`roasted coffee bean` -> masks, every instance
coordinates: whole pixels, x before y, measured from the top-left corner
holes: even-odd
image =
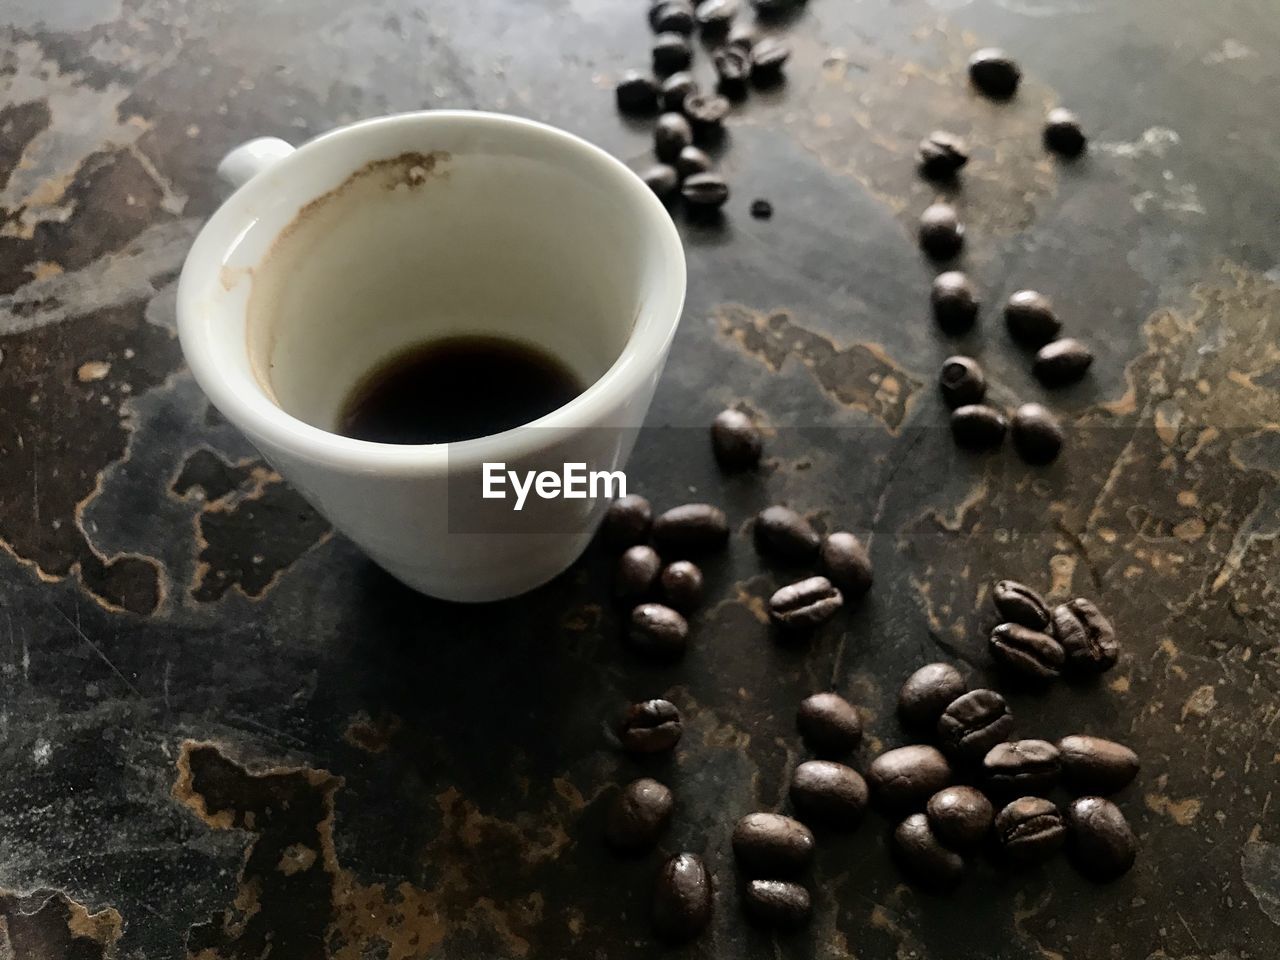
[[[1045,683],[1058,678],[1065,663],[1065,653],[1056,639],[1047,633],[1014,623],[1005,623],[997,626],[990,635],[989,648],[993,659],[1019,677],[1038,683]]]
[[[1038,739],[1023,739],[997,744],[983,758],[983,773],[990,792],[1007,798],[1022,796],[1045,796],[1058,782],[1061,770],[1060,753],[1054,744]]]
[[[723,122],[732,109],[730,101],[723,96],[713,93],[695,93],[685,98],[683,108],[686,115],[694,126],[695,133],[704,139],[713,138],[721,132]]]
[[[831,619],[843,604],[842,594],[825,577],[815,576],[782,587],[773,594],[768,603],[769,615],[774,624],[789,631],[803,631],[813,629]]]
[[[1011,422],[1011,437],[1015,448],[1024,461],[1033,465],[1043,465],[1052,462],[1060,453],[1064,440],[1063,430],[1057,418],[1043,405],[1036,403],[1026,403],[1017,408]]]
[[[758,32],[748,24],[737,24],[732,28],[726,40],[727,45],[738,47],[748,53],[759,40]]]
[[[680,178],[678,172],[673,166],[666,164],[655,164],[642,173],[641,177],[654,193],[664,201],[674,196],[679,186]]]
[[[629,640],[632,647],[644,655],[657,659],[676,659],[684,654],[688,640],[688,625],[683,616],[669,607],[655,603],[647,603],[634,608],[630,617]]]
[[[630,852],[648,849],[654,846],[671,821],[674,808],[674,796],[671,790],[663,784],[651,778],[640,778],[628,784],[611,803],[606,817],[605,836],[608,843],[617,850]]]
[[[661,105],[663,110],[669,112],[685,112],[689,98],[697,93],[697,84],[692,74],[683,70],[672,74],[663,81],[660,92]]]
[[[898,697],[898,713],[903,724],[912,729],[933,731],[946,708],[967,691],[967,684],[958,670],[952,665],[940,662],[925,665],[913,672],[902,685]]]
[[[627,547],[641,543],[648,537],[652,524],[652,511],[650,503],[646,498],[634,494],[617,499],[607,510],[602,523],[602,531],[607,543],[618,548]]]
[[[966,274],[959,271],[947,271],[937,275],[933,282],[931,292],[931,306],[935,320],[943,331],[950,334],[961,334],[972,328],[977,318],[980,302],[976,289]]]
[[[686,852],[675,855],[665,862],[658,874],[653,895],[653,918],[655,930],[661,938],[670,942],[685,942],[695,937],[709,925],[712,916],[714,893],[712,878],[701,858],[695,854]]]
[[[1004,316],[1007,328],[1014,339],[1028,346],[1040,347],[1056,338],[1061,330],[1061,324],[1049,299],[1039,292],[1032,290],[1018,290],[1009,297],[1004,308]]]
[[[680,177],[685,178],[696,174],[708,172],[712,167],[713,162],[710,156],[703,150],[695,146],[690,145],[683,148],[676,160],[676,167]]]
[[[814,836],[807,826],[792,818],[774,813],[758,812],[743,816],[735,827],[732,837],[732,846],[738,866],[749,876],[786,877],[798,872],[806,866],[812,857],[815,846]]]
[[[967,146],[960,137],[945,131],[934,131],[920,142],[917,155],[920,170],[928,178],[938,180],[948,180],[953,178],[968,161],[969,157]]]
[[[729,187],[725,180],[716,173],[702,173],[688,177],[683,183],[681,191],[686,203],[695,208],[705,210],[717,209],[725,204],[729,196]]]
[[[704,0],[696,7],[695,17],[704,34],[715,36],[720,35],[727,31],[738,11],[738,0]]]
[[[994,584],[992,592],[992,600],[997,612],[1004,621],[1019,624],[1037,630],[1045,630],[1050,624],[1050,609],[1040,594],[1024,584],[1008,579],[1001,579]]]
[[[660,33],[655,39],[652,49],[652,65],[655,73],[663,76],[686,70],[692,62],[693,53],[691,45],[684,34],[672,32]]]
[[[781,880],[753,880],[747,886],[744,897],[744,902],[747,912],[754,921],[767,926],[793,930],[807,921],[811,910],[811,900],[808,890],[800,884]]]
[[[853,769],[842,764],[823,760],[810,760],[799,764],[795,770],[790,788],[790,797],[793,805],[804,820],[842,829],[850,829],[858,824],[864,813],[868,802],[868,788],[864,779]]]
[[[646,545],[637,545],[627,549],[619,559],[616,569],[614,581],[614,595],[624,605],[631,605],[650,595],[662,566],[662,560],[654,549]]]
[[[717,461],[722,469],[734,471],[754,468],[759,462],[762,453],[763,441],[759,430],[748,415],[733,409],[726,409],[716,416],[711,427],[713,451]]]
[[[722,548],[727,542],[729,533],[726,515],[718,508],[708,504],[687,504],[672,508],[659,516],[653,521],[652,534],[659,549],[665,556],[683,558]]]
[[[809,696],[800,703],[797,713],[797,728],[806,742],[814,751],[827,756],[843,756],[857,747],[863,735],[863,726],[860,714],[855,707],[846,700],[833,692],[823,692]]]
[[[1085,344],[1075,338],[1063,338],[1053,341],[1040,348],[1034,361],[1033,372],[1046,386],[1059,386],[1075,382],[1081,379],[1092,364],[1093,355]]]
[[[926,806],[926,814],[934,834],[947,847],[960,851],[966,851],[978,848],[991,829],[994,815],[994,809],[989,799],[979,790],[971,786],[957,785],[944,788],[930,797]]]
[[[790,56],[790,48],[773,38],[766,37],[753,46],[750,53],[752,78],[759,82],[770,82],[778,80],[784,67]]]
[[[958,254],[963,244],[964,228],[954,207],[945,203],[935,203],[926,208],[920,217],[919,226],[919,242],[921,247],[932,259],[950,259]]]
[[[821,543],[821,537],[804,517],[790,508],[775,505],[767,508],[756,516],[753,526],[753,537],[757,551],[785,562],[798,564],[812,560],[816,554]]]
[[[1137,849],[1137,840],[1121,810],[1112,802],[1100,797],[1081,797],[1071,802],[1067,812],[1068,838],[1068,853],[1078,870],[1087,877],[1099,881],[1112,880],[1128,871],[1135,860]]]
[[[676,561],[663,569],[659,576],[659,584],[661,595],[668,605],[677,610],[686,614],[698,606],[703,595],[703,577],[699,567],[688,561]]]
[[[693,7],[687,0],[667,0],[650,8],[650,24],[656,33],[673,32],[685,35],[692,33],[695,22]]]
[[[985,48],[974,53],[969,59],[968,70],[971,81],[981,92],[993,98],[1004,99],[1011,97],[1016,91],[1022,75],[1018,64],[1003,51],[996,48]]]
[[[934,747],[926,745],[909,745],[882,753],[872,761],[868,769],[867,780],[877,804],[886,810],[897,811],[917,810],[923,807],[929,798],[949,784],[952,778],[952,769],[945,756]]]
[[[1068,669],[1078,673],[1089,674],[1105,672],[1115,665],[1119,655],[1119,647],[1114,628],[1111,623],[1092,602],[1084,598],[1076,598],[1053,609],[1052,616],[1054,633],[1065,652]]]
[[[656,753],[668,751],[678,743],[683,731],[682,719],[678,709],[669,700],[655,699],[632,704],[624,715],[619,734],[619,738],[624,748],[632,753]]]
[[[718,80],[718,88],[730,97],[741,97],[746,89],[746,83],[751,71],[751,54],[735,46],[726,46],[713,53],[713,61]]]
[[[658,86],[652,77],[635,71],[628,71],[617,85],[615,91],[617,105],[622,112],[630,114],[647,114],[656,111],[658,98]]]
[[[758,17],[764,20],[769,20],[783,15],[795,9],[802,0],[751,0],[753,6]]]
[[[1074,112],[1064,108],[1053,108],[1047,115],[1042,138],[1047,148],[1063,156],[1074,157],[1084,152],[1087,142],[1078,117]]]
[[[655,152],[659,159],[668,163],[674,163],[684,148],[691,145],[693,137],[692,130],[688,120],[681,113],[669,112],[661,115],[656,123],[654,136]]]
[[[934,834],[925,813],[916,813],[909,816],[898,825],[894,832],[892,849],[895,860],[910,880],[919,886],[941,892],[954,888],[962,878],[964,871],[964,860],[960,855],[944,846]]]
[[[938,722],[937,731],[944,748],[955,757],[977,762],[994,746],[1006,739],[1013,727],[1014,721],[1005,699],[996,691],[988,689],[976,689],[960,696],[945,709]]]
[[[973,450],[989,450],[1000,446],[1008,429],[1008,423],[1003,413],[994,407],[984,404],[969,404],[956,409],[951,413],[950,424],[953,437],[959,446]]]
[[[873,582],[873,566],[867,549],[858,537],[846,531],[838,531],[830,534],[823,540],[820,555],[822,566],[827,577],[841,592],[843,596],[850,601],[857,600],[869,590]]]
[[[987,383],[981,365],[971,358],[962,356],[951,356],[944,361],[939,376],[939,386],[945,401],[952,409],[980,403],[985,396]]]
[[[1057,744],[1060,751],[1064,784],[1076,793],[1109,794],[1119,791],[1131,782],[1139,771],[1140,763],[1137,753],[1120,743],[1089,735],[1070,735],[1060,739]]]
[[[752,217],[758,219],[771,219],[773,212],[773,206],[771,202],[766,199],[761,198],[753,200],[749,208]]]
[[[995,819],[995,830],[1002,848],[1012,861],[1024,864],[1041,862],[1049,858],[1062,847],[1067,834],[1062,814],[1053,802],[1039,797],[1022,797],[1011,802],[998,813]]]

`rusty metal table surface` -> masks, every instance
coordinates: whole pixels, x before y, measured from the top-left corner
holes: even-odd
[[[721,957],[1268,959],[1280,953],[1280,674],[1276,636],[1280,626],[1280,227],[1280,24],[1269,1],[1133,0],[813,0],[780,28],[795,51],[784,88],[752,97],[733,117],[721,162],[735,191],[720,227],[681,224],[691,272],[686,315],[629,475],[661,507],[700,497],[724,505],[735,529],[729,554],[707,565],[711,599],[695,618],[692,652],[676,667],[648,667],[623,650],[599,552],[532,596],[487,607],[454,607],[411,595],[359,557],[210,409],[181,362],[173,321],[176,278],[192,236],[220,199],[211,171],[222,152],[253,134],[305,138],[360,117],[440,105],[500,109],[570,128],[636,165],[646,159],[647,129],[617,117],[610,90],[622,67],[645,64],[649,39],[641,0],[277,0],[9,0],[0,6],[0,869],[0,955],[27,958],[652,957],[647,893],[660,855],[619,862],[600,843],[601,809],[616,784],[651,770],[677,789],[679,813],[662,849],[703,852],[719,881],[713,929],[674,955]],[[870,752],[905,741],[891,706],[903,675],[938,657],[987,675],[981,601],[991,578],[1013,573],[1053,592],[1095,596],[1123,632],[1123,659],[1099,684],[1012,698],[1024,736],[1089,731],[1133,744],[1145,767],[1119,800],[1142,840],[1136,869],[1108,887],[1085,883],[1064,860],[1012,875],[982,861],[954,896],[928,897],[905,885],[887,856],[887,821],[872,814],[856,833],[820,842],[811,925],[776,941],[742,921],[727,840],[733,820],[752,809],[783,807],[788,769],[803,755],[792,720],[800,697],[833,685],[866,710]],[[1068,426],[1068,452],[1051,468],[1027,468],[1011,454],[965,457],[950,442],[933,380],[940,358],[960,348],[983,359],[1001,402],[1045,397],[991,306],[1024,285],[1043,289],[1098,356],[1088,381],[1050,397]],[[754,511],[779,500],[870,537],[878,581],[866,601],[800,650],[772,644],[759,611],[778,575],[760,566],[744,530]],[[956,343],[939,335],[925,314],[929,267],[913,244],[913,220],[935,194],[914,172],[915,141],[938,126],[969,137],[975,152],[956,198],[970,231],[964,261],[988,303],[979,329]],[[689,729],[674,758],[642,766],[611,749],[604,724],[620,702],[667,694],[684,709]],[[768,462],[757,477],[722,478],[712,461],[704,425],[725,405],[743,405],[770,427]],[[962,75],[968,53],[987,44],[1014,51],[1026,70],[1019,97],[1005,105],[974,97]],[[1093,140],[1083,161],[1058,164],[1039,145],[1041,118],[1057,102],[1079,111]],[[747,215],[756,196],[776,205],[768,222]]]

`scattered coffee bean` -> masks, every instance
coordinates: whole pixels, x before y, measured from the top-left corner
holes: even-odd
[[[1076,157],[1084,151],[1087,142],[1078,117],[1074,112],[1064,108],[1053,108],[1047,115],[1043,133],[1043,139],[1046,147],[1054,152],[1067,157]]]
[[[731,471],[744,470],[754,468],[761,458],[763,443],[760,431],[746,414],[733,409],[726,409],[716,416],[711,427],[713,451],[720,468]]]
[[[980,403],[986,392],[986,380],[981,366],[972,358],[961,356],[951,356],[944,361],[939,376],[939,385],[945,401],[952,409]]]
[[[1064,819],[1057,806],[1049,800],[1038,797],[1022,797],[1011,802],[998,813],[995,819],[996,834],[1004,851],[1014,862],[1025,864],[1041,862],[1049,858],[1063,846],[1066,835]]]
[[[1093,355],[1085,344],[1075,338],[1062,338],[1051,342],[1039,349],[1034,362],[1033,372],[1046,386],[1059,386],[1075,382],[1081,379],[1092,364]]]
[[[983,773],[990,791],[1003,797],[1044,796],[1058,783],[1061,769],[1060,753],[1054,744],[1038,739],[1025,739],[996,744],[983,759]]]
[[[993,659],[1020,678],[1038,683],[1045,683],[1058,678],[1065,663],[1065,652],[1055,638],[1044,632],[1015,623],[1005,623],[997,626],[990,635],[989,648]]]
[[[1109,794],[1119,791],[1131,782],[1139,771],[1140,763],[1137,753],[1120,743],[1089,735],[1070,735],[1060,739],[1057,744],[1060,751],[1064,784],[1076,793]]]
[[[607,510],[602,523],[602,530],[606,541],[609,545],[620,548],[638,544],[647,539],[652,523],[652,511],[650,503],[645,497],[632,494],[616,500]]]
[[[1040,594],[1031,588],[1019,582],[1003,578],[995,583],[992,592],[992,600],[998,614],[1006,621],[1037,630],[1044,630],[1050,625],[1050,609]]]
[[[655,73],[662,76],[685,70],[692,64],[693,52],[687,37],[679,33],[669,32],[660,34],[655,38],[652,50],[652,65]]]
[[[694,938],[708,926],[712,917],[714,893],[712,879],[702,859],[694,853],[680,853],[667,860],[659,872],[655,885],[653,899],[653,919],[656,932],[663,939],[672,942],[683,942]]]
[[[1015,448],[1024,461],[1033,465],[1045,465],[1056,459],[1060,452],[1064,441],[1063,430],[1057,418],[1043,405],[1036,403],[1026,403],[1017,408],[1011,421],[1011,437]]]
[[[684,558],[722,548],[727,542],[729,534],[727,519],[723,511],[709,504],[687,504],[672,508],[656,518],[653,523],[652,534],[659,549],[666,556]]]
[[[727,45],[737,47],[749,53],[758,41],[759,37],[755,29],[747,24],[738,24],[733,27],[726,40]]]
[[[669,112],[684,112],[691,97],[697,93],[697,85],[692,73],[681,71],[672,74],[663,81],[660,92],[661,105],[663,110]]]
[[[740,97],[745,93],[747,80],[751,70],[751,55],[739,47],[733,46],[726,46],[714,52],[713,61],[718,80],[718,86],[721,92],[731,97]]]
[[[670,607],[686,614],[696,608],[701,601],[703,590],[703,577],[699,567],[688,561],[676,561],[662,570],[659,576],[660,593]]]
[[[846,531],[838,531],[830,534],[824,539],[820,552],[821,563],[827,577],[841,592],[842,596],[850,601],[856,600],[868,592],[873,582],[873,567],[870,556],[865,546],[857,536]]]
[[[669,112],[662,114],[658,119],[654,132],[655,152],[659,159],[667,163],[674,163],[684,148],[691,145],[693,137],[692,130],[688,120],[681,113]]]
[[[686,178],[693,175],[709,171],[713,165],[711,157],[703,150],[695,146],[689,145],[682,149],[676,160],[676,168],[681,178]]]
[[[1114,628],[1111,623],[1092,602],[1084,598],[1076,598],[1053,609],[1052,616],[1054,633],[1065,652],[1068,669],[1084,674],[1104,673],[1118,662],[1119,647]]]
[[[1061,324],[1048,298],[1035,290],[1019,290],[1012,294],[1006,302],[1004,309],[1004,316],[1008,330],[1015,339],[1028,346],[1039,347],[1055,339],[1061,331]]]
[[[790,797],[793,805],[803,819],[842,829],[851,829],[860,821],[868,803],[868,788],[863,777],[847,765],[823,760],[810,760],[799,764],[795,770],[790,788]]]
[[[616,849],[629,852],[648,849],[654,846],[671,821],[674,808],[674,796],[671,790],[663,784],[651,778],[640,778],[628,784],[613,801],[606,816],[605,835],[607,842]]]
[[[916,813],[909,816],[898,825],[893,834],[893,854],[902,870],[913,883],[938,892],[954,888],[962,878],[964,871],[964,860],[960,855],[944,846],[934,834],[925,813]]]
[[[931,292],[931,305],[935,320],[944,332],[954,335],[966,332],[973,327],[979,311],[980,301],[974,286],[966,274],[959,271],[947,271],[937,275],[933,282]]]
[[[644,114],[653,113],[657,108],[658,88],[653,78],[635,71],[628,71],[617,85],[615,91],[617,105],[622,112],[630,114]]]
[[[771,219],[773,212],[773,206],[771,202],[766,199],[757,199],[752,201],[750,208],[751,216],[757,219]]]
[[[616,569],[614,581],[614,595],[623,604],[629,606],[650,595],[662,566],[662,560],[654,549],[642,544],[628,548],[619,559]]]
[[[715,36],[722,34],[727,31],[738,11],[738,0],[705,0],[696,7],[695,17],[704,34]]]
[[[1021,73],[1018,64],[1003,51],[996,48],[987,48],[974,52],[969,61],[968,70],[971,81],[981,92],[993,98],[1004,99],[1011,97],[1016,91],[1020,81]]]
[[[986,837],[992,825],[994,810],[990,800],[979,790],[971,786],[957,785],[944,788],[930,797],[926,806],[926,814],[934,834],[945,845],[960,852],[977,849]]]
[[[705,210],[717,209],[723,206],[729,196],[729,186],[722,177],[713,173],[694,174],[683,182],[681,192],[686,202],[693,207]]]
[[[656,33],[674,32],[685,35],[692,33],[695,21],[692,5],[684,0],[667,0],[650,8],[650,23]]]
[[[814,629],[832,618],[843,604],[842,594],[824,576],[814,576],[782,587],[773,594],[768,603],[770,618],[776,625],[789,631],[802,631]]]
[[[1136,858],[1137,840],[1121,810],[1112,802],[1100,797],[1081,797],[1071,802],[1067,812],[1068,836],[1068,853],[1078,870],[1087,877],[1099,881],[1112,880],[1129,870]]]
[[[945,756],[934,747],[926,745],[910,745],[886,751],[874,759],[868,768],[867,780],[878,805],[890,811],[907,811],[921,809],[930,797],[948,785],[952,778],[952,769]]]
[[[920,217],[919,228],[919,242],[921,247],[931,258],[943,260],[952,258],[958,254],[963,244],[964,228],[954,207],[945,203],[935,203],[926,208]]]
[[[809,696],[800,703],[797,713],[797,728],[808,745],[817,753],[833,757],[846,755],[858,746],[863,734],[863,724],[858,710],[846,700],[833,692],[823,692]]]
[[[904,725],[912,729],[933,731],[946,708],[966,691],[967,685],[959,671],[952,665],[938,662],[925,665],[911,674],[902,685],[898,697],[898,713]]]
[[[766,37],[752,47],[750,55],[752,78],[759,82],[770,82],[778,80],[785,64],[790,56],[790,48],[773,38]]]
[[[644,655],[658,659],[676,659],[684,654],[688,639],[688,625],[683,616],[669,607],[654,602],[635,606],[630,618],[629,641],[632,647]]]
[[[775,505],[767,508],[756,516],[753,526],[753,539],[758,552],[788,563],[799,564],[813,560],[821,543],[821,538],[805,517],[790,508]]]
[[[917,153],[920,170],[926,177],[936,180],[948,180],[953,178],[968,161],[969,157],[967,146],[960,137],[945,131],[934,131],[920,142]]]
[[[969,761],[978,761],[996,744],[1006,739],[1014,724],[1013,717],[1004,698],[996,691],[988,689],[977,689],[961,695],[945,709],[938,722],[937,731],[944,748],[953,755]]]
[[[764,20],[769,20],[783,15],[795,9],[801,0],[751,0],[753,6],[758,17]]]
[[[683,100],[683,110],[694,126],[696,133],[705,138],[715,136],[721,131],[723,122],[732,109],[730,101],[723,96],[713,93],[701,93],[693,92]]]
[[[678,743],[683,731],[682,719],[678,709],[669,700],[655,699],[636,703],[630,706],[624,716],[619,733],[619,738],[624,748],[633,753],[656,753],[668,751]]]
[[[800,884],[781,880],[753,880],[747,886],[744,897],[746,910],[753,920],[765,926],[792,929],[802,925],[808,918],[811,910],[811,900],[808,890]]]
[[[641,178],[658,197],[664,201],[671,198],[676,192],[679,186],[680,177],[676,169],[668,164],[655,164],[641,174]]]
[[[738,866],[750,876],[766,876],[783,877],[792,875],[805,867],[811,859],[815,846],[814,836],[807,826],[792,818],[774,813],[759,812],[745,815],[738,821],[732,836],[732,846]]]
[[[1003,413],[990,405],[982,404],[972,404],[957,408],[951,413],[950,423],[954,439],[962,447],[973,450],[984,450],[993,449],[1001,445],[1008,427],[1007,421]]]

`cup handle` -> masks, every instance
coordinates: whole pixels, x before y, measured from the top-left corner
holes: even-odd
[[[233,149],[222,158],[217,168],[217,176],[233,188],[238,188],[256,175],[294,152],[295,147],[281,139],[272,137],[263,137],[248,141]]]

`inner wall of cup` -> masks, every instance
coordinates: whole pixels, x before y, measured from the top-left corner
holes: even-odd
[[[531,156],[408,154],[366,166],[332,192],[312,203],[282,232],[254,273],[248,312],[250,355],[256,375],[282,410],[320,429],[335,430],[344,402],[365,373],[409,346],[454,335],[490,335],[523,341],[551,353],[575,372],[585,389],[607,371],[624,350],[640,308],[647,255],[643,234],[617,191],[549,158]]]

